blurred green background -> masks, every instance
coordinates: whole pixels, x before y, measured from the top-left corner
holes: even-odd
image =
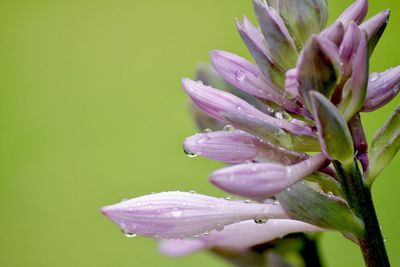
[[[223,261],[203,252],[183,259],[171,259],[158,255],[153,240],[142,238],[128,239],[121,234],[116,226],[97,211],[101,206],[154,191],[173,190],[191,190],[220,196],[225,195],[207,182],[208,173],[221,165],[205,159],[189,159],[182,154],[181,143],[184,138],[194,133],[195,129],[187,110],[187,98],[180,88],[180,77],[192,76],[196,62],[208,62],[208,50],[223,49],[249,57],[234,27],[234,18],[246,14],[254,19],[250,1],[213,0],[193,1],[173,0],[169,1],[79,0],[0,0],[0,213],[0,266],[14,267],[31,266],[119,266],[227,266]],[[400,266],[400,239],[399,218],[400,187],[399,170],[400,158],[396,158],[375,184],[374,197],[393,266]],[[370,1],[370,15],[389,7],[393,12],[389,26],[372,59],[371,70],[380,71],[400,63],[399,36],[400,4],[398,0]],[[361,256],[357,248],[338,233],[324,234],[321,246],[328,267],[362,266]],[[385,121],[391,110],[399,102],[399,98],[378,112],[364,116],[368,137]],[[331,21],[352,1],[346,0],[330,0]]]

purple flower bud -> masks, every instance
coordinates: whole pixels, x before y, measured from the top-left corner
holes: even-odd
[[[399,93],[400,89],[400,65],[396,67],[389,69],[384,72],[380,73],[372,73],[369,78],[367,93],[367,95],[364,103],[362,109],[363,112],[371,112],[380,108],[385,105],[389,102]]]
[[[299,93],[298,72],[299,71],[295,68],[288,70],[285,75],[286,76],[285,87],[285,92],[292,98],[296,98],[300,100],[301,100]]]
[[[361,115],[357,114],[353,117],[353,119],[349,121],[349,127],[353,140],[354,146],[356,150],[356,155],[357,159],[359,159],[363,167],[364,172],[365,171],[367,170],[369,165],[368,152],[368,145],[363,127],[360,116]]]
[[[225,123],[221,121],[209,116],[198,108],[192,103],[189,104],[189,109],[193,117],[198,130],[202,132],[207,129],[211,130],[213,131],[222,129],[224,127]]]
[[[253,2],[255,11],[263,34],[264,35],[268,50],[268,56],[285,71],[295,66],[297,57],[297,51],[296,46],[282,19],[276,11],[272,8],[268,7],[268,5],[260,0],[254,0]]]
[[[386,10],[365,21],[364,23],[360,25],[360,29],[366,32],[367,33],[368,41],[368,47],[369,55],[370,57],[379,40],[386,28],[389,18],[390,14],[390,10]]]
[[[268,51],[265,45],[265,40],[260,31],[244,16],[243,22],[237,21],[237,28],[241,37],[249,50],[260,69],[264,76],[268,79],[274,84],[280,88],[282,88],[284,84],[284,70],[279,68],[279,67],[272,59],[268,57]]]
[[[316,34],[320,32],[325,26],[327,21],[328,15],[327,5],[326,0],[314,0],[310,1],[298,0],[286,0],[282,1],[276,1],[275,10],[278,10],[295,42],[299,50],[300,50],[312,34]]]
[[[340,45],[343,39],[345,32],[343,24],[339,21],[337,21],[329,27],[322,31],[320,35],[328,39],[334,43],[338,46]]]
[[[222,121],[229,122],[225,117],[224,114],[230,113],[243,115],[251,119],[260,119],[265,123],[279,129],[284,129],[290,132],[311,136],[313,134],[310,129],[293,124],[285,120],[277,119],[267,115],[264,113],[258,110],[245,101],[229,93],[215,89],[209,86],[205,86],[200,82],[196,82],[186,78],[181,81],[182,82],[184,89],[191,98],[193,102],[203,111],[212,117]]]
[[[330,98],[337,84],[341,79],[342,73],[340,56],[336,45],[327,38],[320,36],[313,36],[305,46],[301,54],[297,64],[299,88],[299,92],[301,95],[307,108],[311,111],[311,103],[309,93],[311,91],[318,91],[328,98]]]
[[[344,112],[344,117],[349,121],[355,114],[359,112],[362,107],[365,100],[367,91],[368,75],[369,71],[368,50],[368,46],[366,37],[366,33],[361,33],[360,40],[357,48],[354,54],[352,61],[352,74],[350,82],[351,82],[351,93],[349,96],[351,98]]]
[[[287,110],[294,113],[299,113],[301,107],[292,101],[288,100],[275,85],[273,85],[270,81],[265,79],[258,67],[243,58],[231,53],[223,51],[211,51],[211,61],[216,72],[225,80],[248,94],[265,99],[285,108]]]
[[[302,153],[298,153],[275,146],[265,142],[261,139],[239,130],[236,130],[232,132],[223,131],[197,134],[186,139],[184,143],[184,150],[192,154],[200,155],[215,160],[222,161],[228,163],[242,163],[247,161],[260,160],[264,160],[276,162],[280,162],[284,159],[290,162],[297,162],[308,157]]]
[[[195,239],[173,240],[162,240],[159,244],[158,251],[164,255],[174,257],[186,256],[196,251],[204,249],[210,249],[214,247],[224,248],[229,250],[242,251],[248,249],[253,246],[271,241],[285,236],[292,233],[301,232],[316,232],[324,230],[318,227],[299,221],[282,219],[278,220],[272,219],[262,223],[258,224],[253,221],[245,221],[227,226],[222,231],[213,231],[206,235],[202,235]]]
[[[353,4],[348,7],[339,17],[336,21],[341,21],[345,27],[346,29],[349,25],[353,21],[358,24],[360,24],[364,19],[368,12],[368,1],[366,0],[356,0]]]
[[[327,160],[325,156],[321,154],[318,155],[296,164],[288,166],[270,163],[251,163],[232,166],[221,169],[214,172],[210,175],[210,181],[218,187],[227,192],[237,195],[248,197],[268,197],[279,193],[312,173],[321,169],[327,164]]]
[[[358,47],[358,45],[363,34],[358,27],[356,23],[352,22],[346,32],[339,50],[341,59],[343,63],[343,67],[344,75],[345,77],[349,77],[351,75],[352,67],[351,61]]]
[[[245,220],[258,219],[271,219],[275,218],[283,219],[287,218],[280,205],[248,203],[232,201],[193,193],[175,192],[166,192],[164,193],[152,194],[124,201],[114,205],[103,207],[100,211],[104,214],[120,227],[123,232],[127,234],[136,234],[149,237],[169,239],[193,237],[195,235],[223,227],[230,224]]]
[[[229,123],[236,127],[275,145],[297,151],[320,151],[318,140],[309,125],[302,123],[295,119],[294,119],[289,122],[283,119],[280,121],[285,121],[285,127],[291,130],[285,130],[261,118],[249,116],[239,113],[228,113],[223,114]],[[278,113],[283,117],[283,113]]]

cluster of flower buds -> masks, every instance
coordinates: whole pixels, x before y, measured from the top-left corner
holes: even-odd
[[[400,108],[396,109],[390,119],[375,136],[369,150],[359,113],[374,111],[391,101],[400,90],[400,66],[378,73],[369,73],[369,59],[386,26],[390,13],[386,10],[363,22],[368,10],[368,0],[358,0],[348,7],[332,25],[326,27],[328,14],[326,0],[253,0],[254,7],[260,27],[255,26],[245,17],[237,22],[237,28],[256,64],[234,54],[223,51],[211,51],[211,67],[200,64],[197,74],[199,80],[182,79],[183,88],[193,102],[193,114],[202,132],[184,140],[184,151],[191,157],[198,155],[232,165],[216,171],[210,175],[210,181],[219,188],[231,194],[246,198],[252,201],[236,201],[211,197],[194,193],[170,192],[147,195],[102,208],[102,212],[118,225],[128,235],[142,235],[160,240],[160,252],[173,256],[181,256],[200,249],[218,247],[234,250],[241,250],[282,237],[290,233],[330,230],[340,231],[353,240],[364,231],[364,222],[353,209],[332,163],[340,164],[346,170],[361,166],[364,183],[369,186],[386,165],[392,160],[400,146]]]

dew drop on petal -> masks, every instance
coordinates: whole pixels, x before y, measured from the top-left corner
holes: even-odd
[[[246,78],[246,74],[241,70],[237,70],[236,72],[235,70],[235,76],[236,80],[240,82],[244,80]]]
[[[216,227],[217,232],[218,231],[222,231],[224,229],[224,225],[220,224],[219,223]]]
[[[125,232],[122,230],[121,230],[125,237],[132,238],[137,236],[135,233]]]
[[[282,113],[278,112],[275,112],[274,117],[278,119],[283,119],[284,118]]]
[[[171,214],[174,218],[178,218],[181,217],[182,213],[182,211],[178,211],[180,210],[176,211],[172,211]]]
[[[378,73],[374,73],[370,75],[370,82],[375,82],[380,78],[380,74]]]
[[[199,79],[196,83],[199,85],[203,85],[203,82],[200,80]]]
[[[254,222],[257,224],[264,224],[269,220],[265,219],[254,219]]]
[[[223,131],[228,132],[232,132],[236,129],[231,125],[225,125],[223,129]]]
[[[196,194],[196,191],[195,190],[191,190],[190,192],[189,190],[189,193],[194,194]]]
[[[244,203],[251,203],[252,201],[248,199],[244,200]]]
[[[203,132],[206,133],[210,133],[213,131],[209,128],[206,128],[206,130],[205,128]]]
[[[187,157],[192,158],[196,157],[199,155],[197,154],[192,152],[188,150],[186,150],[185,148],[183,149],[185,154],[186,154]]]

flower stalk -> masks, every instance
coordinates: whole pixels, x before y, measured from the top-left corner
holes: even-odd
[[[355,214],[361,218],[364,223],[365,232],[361,235],[356,237],[362,252],[366,266],[369,267],[389,267],[390,265],[379,223],[374,206],[370,189],[364,184],[362,175],[356,163],[344,167],[339,161],[333,161],[334,165],[339,177],[340,178],[344,194],[351,208],[355,213]]]

